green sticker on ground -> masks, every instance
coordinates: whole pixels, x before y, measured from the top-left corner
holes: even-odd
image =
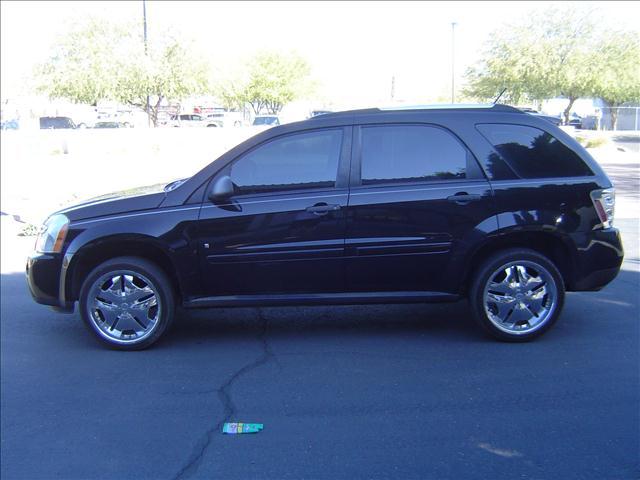
[[[260,432],[263,428],[263,424],[253,423],[243,423],[239,422],[237,423],[224,423],[222,431],[225,434],[235,434],[256,433]]]

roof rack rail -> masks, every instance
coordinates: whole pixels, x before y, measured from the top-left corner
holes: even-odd
[[[402,105],[385,107],[381,107],[378,109],[384,111],[405,110],[456,110],[479,109],[502,111],[513,111],[518,110],[507,105],[499,104],[427,104],[423,105]]]
[[[396,111],[410,111],[433,110],[447,110],[451,111],[460,110],[482,110],[509,113],[523,113],[522,111],[512,106],[501,104],[432,104],[428,105],[405,105],[349,110],[333,112],[310,118],[309,120],[315,120],[339,117],[351,115],[373,114]]]

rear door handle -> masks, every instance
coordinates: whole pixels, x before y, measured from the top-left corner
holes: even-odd
[[[477,194],[469,194],[461,192],[454,195],[447,197],[447,201],[454,202],[460,204],[465,204],[473,201],[477,201],[481,200],[482,196]]]
[[[336,204],[331,204],[322,203],[306,208],[306,212],[313,213],[320,216],[325,215],[330,212],[340,210],[340,205]]]

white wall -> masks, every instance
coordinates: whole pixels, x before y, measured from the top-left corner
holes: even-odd
[[[170,181],[192,175],[226,151],[257,132],[253,127],[220,129],[201,128],[115,129],[93,130],[30,130],[4,131],[0,134],[1,156],[0,166],[1,210],[6,213],[18,215],[34,223],[41,221],[47,214],[71,203],[120,190]]]

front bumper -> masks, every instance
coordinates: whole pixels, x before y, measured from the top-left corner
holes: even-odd
[[[26,277],[30,292],[34,300],[38,303],[52,307],[57,311],[72,313],[74,309],[74,302],[69,302],[62,298],[60,294],[60,282],[63,258],[61,254],[47,254],[34,252],[28,257],[26,267]]]
[[[613,280],[618,274],[624,257],[624,253],[619,230],[615,228],[608,228],[587,233],[577,239],[576,244],[578,248],[576,262],[575,275],[570,290],[577,291],[596,291],[601,289]]]

